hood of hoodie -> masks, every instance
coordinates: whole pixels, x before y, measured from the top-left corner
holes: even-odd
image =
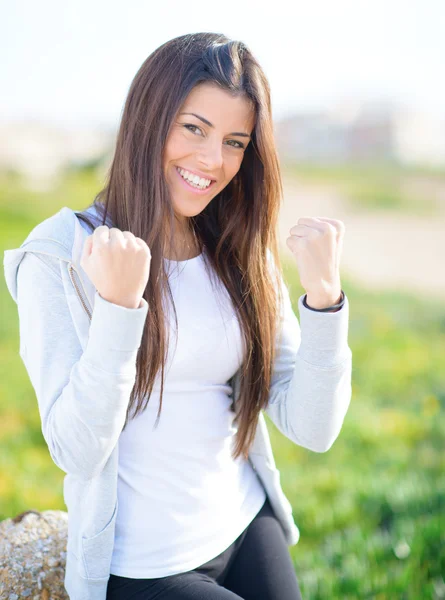
[[[64,207],[55,214],[36,225],[18,248],[5,250],[3,261],[5,279],[7,287],[12,298],[17,302],[17,273],[20,263],[26,252],[40,253],[52,256],[64,261],[76,271],[83,287],[85,294],[92,305],[94,301],[94,295],[95,289],[88,277],[80,265],[81,256],[84,243],[89,234],[80,223],[75,211],[68,207]],[[94,207],[90,207],[83,212],[93,220],[98,219],[98,212]]]

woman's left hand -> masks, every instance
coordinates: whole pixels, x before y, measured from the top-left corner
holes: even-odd
[[[290,229],[290,236],[286,240],[287,245],[295,256],[301,283],[307,294],[307,304],[314,308],[324,308],[339,302],[341,297],[341,284],[339,271],[345,227],[342,221],[334,219],[319,217],[304,217],[298,219],[298,223]]]

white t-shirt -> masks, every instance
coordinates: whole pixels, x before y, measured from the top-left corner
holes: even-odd
[[[170,336],[161,413],[157,428],[154,428],[159,406],[160,384],[159,374],[145,412],[130,420],[119,438],[118,503],[114,548],[110,573],[131,578],[157,578],[191,570],[214,558],[230,546],[256,516],[265,501],[266,493],[249,461],[242,457],[234,461],[230,453],[237,429],[233,424],[229,380],[240,367],[244,349],[239,326],[227,292],[222,284],[208,277],[202,254],[187,261],[172,261],[165,259],[178,320],[178,336],[172,309],[167,314],[170,324]]]

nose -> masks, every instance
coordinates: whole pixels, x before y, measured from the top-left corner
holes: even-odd
[[[222,143],[217,141],[214,142],[210,141],[206,146],[201,148],[201,152],[198,156],[198,162],[202,167],[204,169],[214,173],[216,171],[221,168],[223,163]]]

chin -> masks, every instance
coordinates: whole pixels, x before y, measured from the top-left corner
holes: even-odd
[[[181,197],[178,202],[174,197],[172,199],[173,203],[173,207],[176,214],[184,217],[188,217],[195,216],[201,212],[211,202],[212,198],[208,199],[201,198],[197,197],[188,199]]]
[[[176,215],[184,218],[189,217],[193,217],[199,214],[205,207],[201,205],[199,206],[184,206],[184,202],[179,206],[174,201],[173,208]]]

